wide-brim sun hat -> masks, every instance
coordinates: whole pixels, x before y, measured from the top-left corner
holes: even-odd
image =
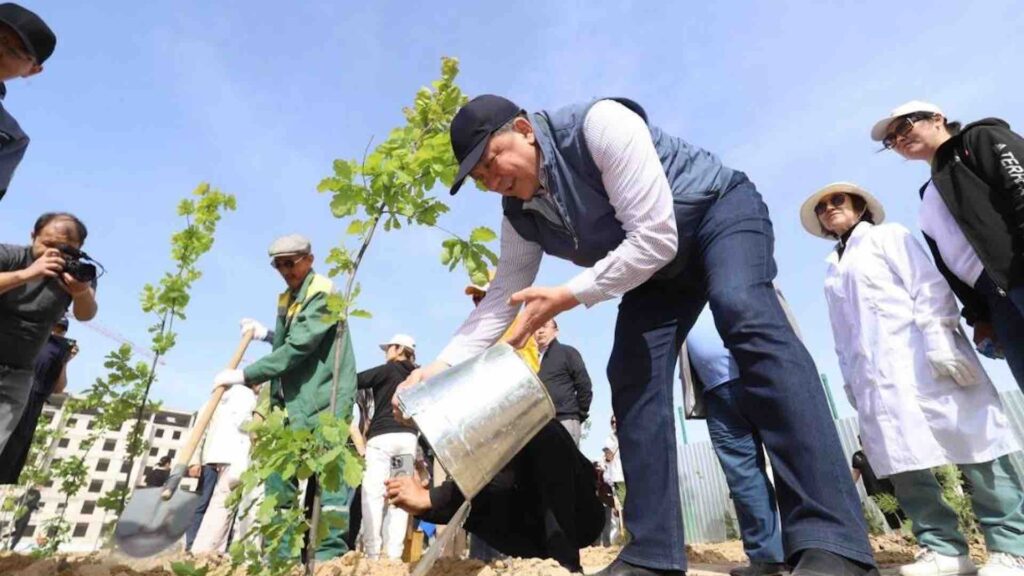
[[[383,351],[387,351],[390,346],[396,345],[415,351],[416,344],[413,338],[408,335],[399,333],[394,335],[390,340],[379,345],[380,349]]]
[[[875,141],[883,141],[893,120],[911,114],[918,112],[925,112],[945,116],[942,110],[936,105],[928,102],[916,100],[912,100],[890,111],[889,115],[877,121],[873,126],[871,132],[871,138]]]
[[[885,219],[885,212],[881,203],[871,194],[857,185],[849,182],[834,182],[814,192],[802,205],[800,209],[800,221],[807,232],[815,236],[827,239],[835,239],[825,232],[814,210],[816,205],[824,198],[833,194],[841,192],[858,196],[865,200],[867,208],[871,213],[873,222],[880,225]]]

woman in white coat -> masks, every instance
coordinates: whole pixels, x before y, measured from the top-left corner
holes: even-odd
[[[907,229],[897,224],[883,224],[884,209],[868,192],[850,183],[834,183],[814,193],[800,208],[803,227],[817,237],[839,240],[829,257],[825,291],[839,362],[850,404],[857,410],[863,446],[879,477],[891,478],[900,504],[910,519],[921,550],[915,563],[901,567],[903,576],[937,576],[974,573],[976,569],[968,555],[967,542],[959,530],[957,515],[942,498],[941,488],[930,468],[956,463],[972,485],[972,503],[990,553],[1001,559],[982,567],[981,576],[1024,576],[1024,572],[1001,560],[1002,555],[1013,557],[1024,553],[1024,489],[1006,455],[1019,449],[997,394],[959,325],[959,312],[948,284]]]

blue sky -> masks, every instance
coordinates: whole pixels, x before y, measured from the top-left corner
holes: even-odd
[[[315,187],[336,158],[360,157],[368,141],[402,122],[401,110],[418,88],[437,77],[442,55],[461,58],[460,86],[470,95],[491,92],[506,95],[531,110],[609,95],[629,96],[645,106],[653,123],[718,154],[757,183],[774,216],[780,284],[793,304],[811,353],[833,384],[842,414],[847,414],[821,287],[829,244],[809,236],[799,226],[796,209],[813,190],[836,179],[857,181],[884,201],[889,218],[916,230],[917,189],[928,167],[877,151],[867,132],[876,119],[907,99],[930,99],[958,120],[997,116],[1019,125],[1024,84],[1019,73],[1024,13],[1014,1],[942,2],[477,2],[446,3],[378,2],[122,2],[118,10],[71,2],[29,2],[57,31],[58,46],[42,75],[9,83],[5,104],[33,139],[0,210],[0,242],[26,243],[33,220],[45,210],[68,210],[81,216],[92,230],[85,248],[110,270],[100,283],[98,323],[142,344],[151,320],[138,310],[139,290],[169,267],[168,239],[180,225],[173,207],[202,180],[238,196],[239,209],[225,218],[179,333],[179,346],[168,356],[153,393],[173,408],[196,409],[237,342],[239,317],[252,316],[271,324],[281,281],[265,259],[266,246],[278,235],[297,231],[309,235],[319,256],[344,236]],[[416,336],[422,361],[434,357],[469,310],[464,275],[449,273],[439,263],[441,232],[405,230],[378,237],[362,270],[363,304],[376,316],[353,323],[359,369],[375,366],[383,359],[375,344],[400,331]],[[581,349],[595,383],[594,426],[583,450],[595,458],[607,433],[610,404],[605,369],[617,305],[609,301],[589,310],[579,308],[561,317],[562,340]],[[442,225],[464,233],[479,224],[499,228],[498,197],[469,188],[455,199]],[[80,391],[103,373],[101,357],[116,344],[73,323],[83,353],[69,367],[69,388]],[[572,265],[547,259],[537,283],[557,285],[575,274]],[[1000,388],[1014,385],[1004,365],[986,363]],[[707,438],[702,424],[689,424],[690,440]],[[269,349],[254,343],[249,360]]]

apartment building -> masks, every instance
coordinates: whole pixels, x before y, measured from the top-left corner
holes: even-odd
[[[145,415],[148,451],[132,464],[126,452],[129,434],[136,420],[126,421],[120,430],[106,433],[96,441],[87,454],[86,461],[88,484],[75,496],[66,502],[58,481],[41,490],[40,508],[33,513],[27,530],[17,548],[28,549],[35,546],[35,534],[51,518],[60,514],[66,505],[65,517],[71,527],[70,541],[62,547],[62,551],[77,552],[92,551],[102,547],[113,526],[115,516],[100,507],[97,502],[105,493],[119,485],[123,485],[130,465],[132,485],[141,485],[146,474],[165,454],[173,459],[186,441],[195,413],[166,409]],[[66,414],[65,430],[60,434],[53,454],[54,460],[80,455],[81,443],[91,434],[95,414],[87,411]],[[51,415],[51,426],[55,426],[63,419],[68,397],[64,395],[54,395],[43,412]],[[183,482],[185,489],[194,490],[195,481]]]

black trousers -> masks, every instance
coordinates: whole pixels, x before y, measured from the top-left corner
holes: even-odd
[[[596,495],[596,482],[592,465],[578,449],[570,434],[554,419],[544,427],[473,501],[473,506],[465,527],[467,531],[479,536],[494,548],[508,556],[552,558],[571,571],[580,571],[579,549],[588,546],[598,538],[604,525],[604,510]]]
[[[16,484],[19,476],[27,461],[35,431],[45,405],[46,398],[31,392],[29,396],[27,404],[17,425],[0,455],[0,461],[3,465],[0,469],[0,484]]]

